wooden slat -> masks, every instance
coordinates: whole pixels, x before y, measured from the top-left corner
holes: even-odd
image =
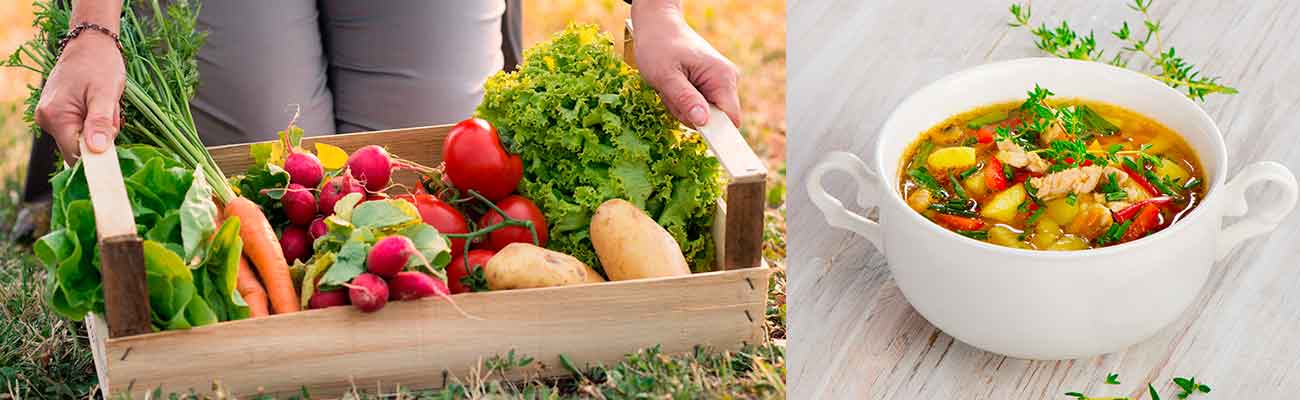
[[[399,382],[404,389],[443,387],[442,371],[464,378],[483,357],[515,350],[538,361],[533,371],[544,376],[566,375],[557,358],[563,353],[579,366],[597,362],[614,363],[630,351],[659,344],[668,354],[689,351],[697,344],[733,349],[742,342],[757,343],[764,339],[762,324],[769,269],[764,267],[679,277],[617,282],[581,286],[465,294],[454,297],[457,304],[467,312],[485,320],[466,320],[441,298],[390,303],[383,311],[366,315],[347,306],[224,323],[195,329],[163,332],[107,341],[108,374],[115,394],[130,388],[137,395],[161,385],[165,392],[208,389],[213,380],[221,380],[234,395],[295,393],[305,385],[313,395],[337,395],[353,386],[372,390],[379,385],[391,392]]]
[[[436,125],[369,132],[308,137],[303,139],[303,146],[311,150],[314,143],[323,143],[337,146],[350,153],[366,145],[375,144],[383,145],[392,152],[406,160],[432,167],[441,162],[441,146],[453,125]],[[242,174],[251,166],[253,161],[248,151],[252,143],[208,147],[208,150],[224,173],[229,176]],[[394,177],[400,182],[416,182],[415,175],[407,171],[399,171]]]
[[[137,236],[133,214],[114,145],[103,152],[95,153],[88,150],[84,141],[79,141],[83,171],[86,177],[97,230],[103,287],[107,312],[109,335],[116,337],[151,332],[150,309],[141,242]]]

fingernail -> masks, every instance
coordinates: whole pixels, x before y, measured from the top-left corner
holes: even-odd
[[[96,132],[91,134],[89,143],[91,150],[97,152],[101,152],[105,150],[108,146],[108,134],[100,132]]]
[[[703,106],[697,105],[691,108],[688,113],[688,117],[696,128],[702,126],[708,123],[709,114],[708,113]]]

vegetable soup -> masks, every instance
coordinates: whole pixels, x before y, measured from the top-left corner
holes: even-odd
[[[1114,245],[1142,238],[1175,223],[1203,199],[1205,174],[1191,148],[1179,135],[1156,121],[1117,106],[1090,101],[1050,99],[1052,92],[1036,86],[1024,102],[996,104],[959,114],[922,133],[902,159],[899,189],[909,206],[940,226],[973,239],[1013,248],[1047,250],[1079,250]]]

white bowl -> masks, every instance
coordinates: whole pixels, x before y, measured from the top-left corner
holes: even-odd
[[[1276,162],[1260,162],[1246,166],[1231,182],[1226,180],[1227,155],[1220,131],[1207,114],[1180,92],[1139,73],[1099,63],[1047,58],[1029,58],[983,65],[947,76],[915,93],[896,108],[882,128],[871,168],[851,153],[831,152],[812,172],[806,190],[831,225],[861,233],[885,255],[898,286],[917,311],[937,327],[961,341],[995,353],[1034,359],[1079,358],[1118,350],[1145,339],[1176,319],[1197,295],[1214,263],[1244,239],[1271,231],[1296,206],[1297,188],[1294,174]],[[938,226],[908,207],[897,190],[901,155],[920,133],[956,114],[989,104],[1021,100],[1037,84],[1054,92],[1057,98],[1079,98],[1119,105],[1156,120],[1183,136],[1198,154],[1205,171],[1207,194],[1202,203],[1178,222],[1148,237],[1116,246],[1072,252],[1048,252],[1008,248],[966,238]],[[851,174],[859,186],[857,200],[862,207],[877,207],[879,218],[875,222],[848,210],[822,188],[821,176],[835,170]],[[1221,227],[1222,217],[1246,215],[1245,188],[1267,180],[1283,187],[1283,201],[1263,205],[1231,226]]]

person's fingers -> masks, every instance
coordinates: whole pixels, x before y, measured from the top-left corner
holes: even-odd
[[[118,116],[117,110],[119,96],[115,95],[108,90],[99,89],[90,91],[87,95],[86,116],[82,130],[82,135],[90,151],[97,153],[105,151],[109,148],[117,134]]]
[[[738,94],[738,69],[725,60],[716,60],[714,65],[703,73],[700,82],[699,89],[706,100],[716,106],[726,114],[736,127],[741,126],[741,109]]]
[[[43,96],[36,109],[34,115],[37,124],[41,127],[45,134],[51,135],[64,158],[71,164],[79,158],[79,134],[83,122],[78,113],[60,109],[52,104],[59,103]]]
[[[677,119],[693,127],[698,127],[707,124],[709,116],[708,104],[704,97],[688,79],[684,72],[678,70],[674,70],[669,73],[659,76],[657,87],[669,110]]]

